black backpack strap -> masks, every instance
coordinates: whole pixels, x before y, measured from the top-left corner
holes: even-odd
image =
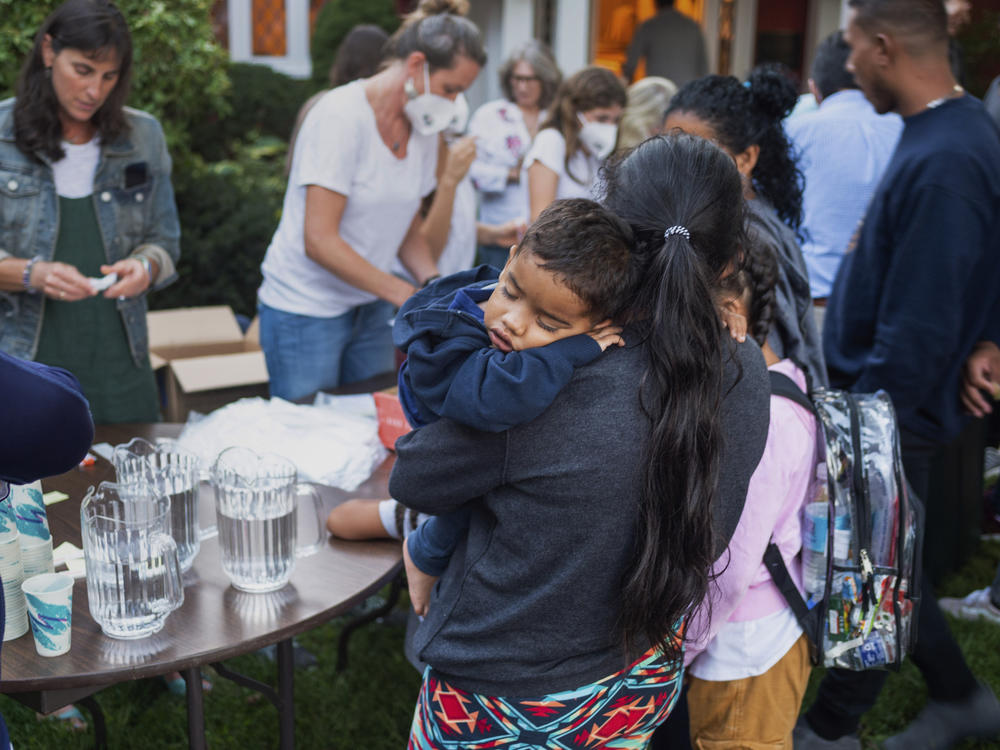
[[[768,544],[763,557],[763,561],[780,592],[790,607],[803,630],[809,643],[810,657],[813,665],[819,665],[821,658],[820,637],[818,613],[822,608],[817,606],[814,610],[810,611],[793,581],[777,546],[772,539]]]
[[[795,383],[792,379],[782,373],[773,370],[769,370],[772,394],[788,399],[808,410],[818,418],[818,414],[815,406],[812,401]]]

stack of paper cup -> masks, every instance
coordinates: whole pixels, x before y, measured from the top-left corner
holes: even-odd
[[[54,572],[52,537],[48,526],[47,515],[42,494],[41,483],[37,481],[28,485],[11,485],[11,502],[20,538],[21,550],[21,561],[25,579],[40,574]]]
[[[25,598],[21,590],[23,578],[19,537],[9,500],[0,501],[0,579],[3,583],[3,591],[6,615],[3,641],[11,640],[24,634],[28,627],[28,621]]]

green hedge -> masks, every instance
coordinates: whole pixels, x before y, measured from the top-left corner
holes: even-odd
[[[190,137],[192,150],[209,161],[232,159],[242,143],[254,140],[258,136],[277,138],[288,141],[297,113],[302,104],[313,92],[309,80],[295,79],[275,71],[264,65],[231,62],[226,69],[231,85],[226,96],[226,113],[194,124]]]
[[[228,304],[238,313],[253,316],[256,305],[256,290],[260,283],[260,265],[279,219],[285,185],[283,169],[286,142],[273,138],[260,138],[247,145],[238,144],[233,159],[208,162],[194,155],[176,167],[173,180],[182,230],[182,252],[178,266],[179,278],[174,284],[150,296],[150,306],[156,310],[174,307]]]
[[[117,4],[129,24],[135,50],[130,105],[151,112],[163,124],[170,150],[175,159],[183,156],[190,146],[190,136],[196,124],[226,114],[229,106],[225,97],[229,84],[225,68],[228,54],[215,42],[209,18],[212,0],[153,0],[118,0]],[[32,48],[34,35],[46,17],[60,3],[53,0],[0,0],[0,97],[13,95],[17,76],[24,59]]]

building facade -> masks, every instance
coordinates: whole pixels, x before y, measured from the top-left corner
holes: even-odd
[[[484,31],[490,61],[467,96],[473,106],[501,95],[496,71],[509,51],[528,39],[539,38],[549,43],[563,71],[569,73],[593,62],[619,71],[628,43],[637,25],[655,13],[654,0],[471,0],[470,18]],[[743,77],[757,62],[768,60],[782,61],[805,81],[817,41],[841,26],[846,0],[675,0],[675,8],[699,22],[706,38],[711,70]],[[309,43],[311,27],[324,0],[216,0],[215,19],[233,60],[266,64],[279,71],[299,78],[310,75]]]

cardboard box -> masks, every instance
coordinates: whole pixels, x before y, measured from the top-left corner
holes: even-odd
[[[268,396],[268,377],[263,354],[260,350],[255,324],[244,335],[230,307],[225,306],[205,307],[152,311],[147,314],[151,362],[155,370],[162,368],[165,398],[164,417],[169,422],[185,422],[190,411],[206,413],[243,397]]]

